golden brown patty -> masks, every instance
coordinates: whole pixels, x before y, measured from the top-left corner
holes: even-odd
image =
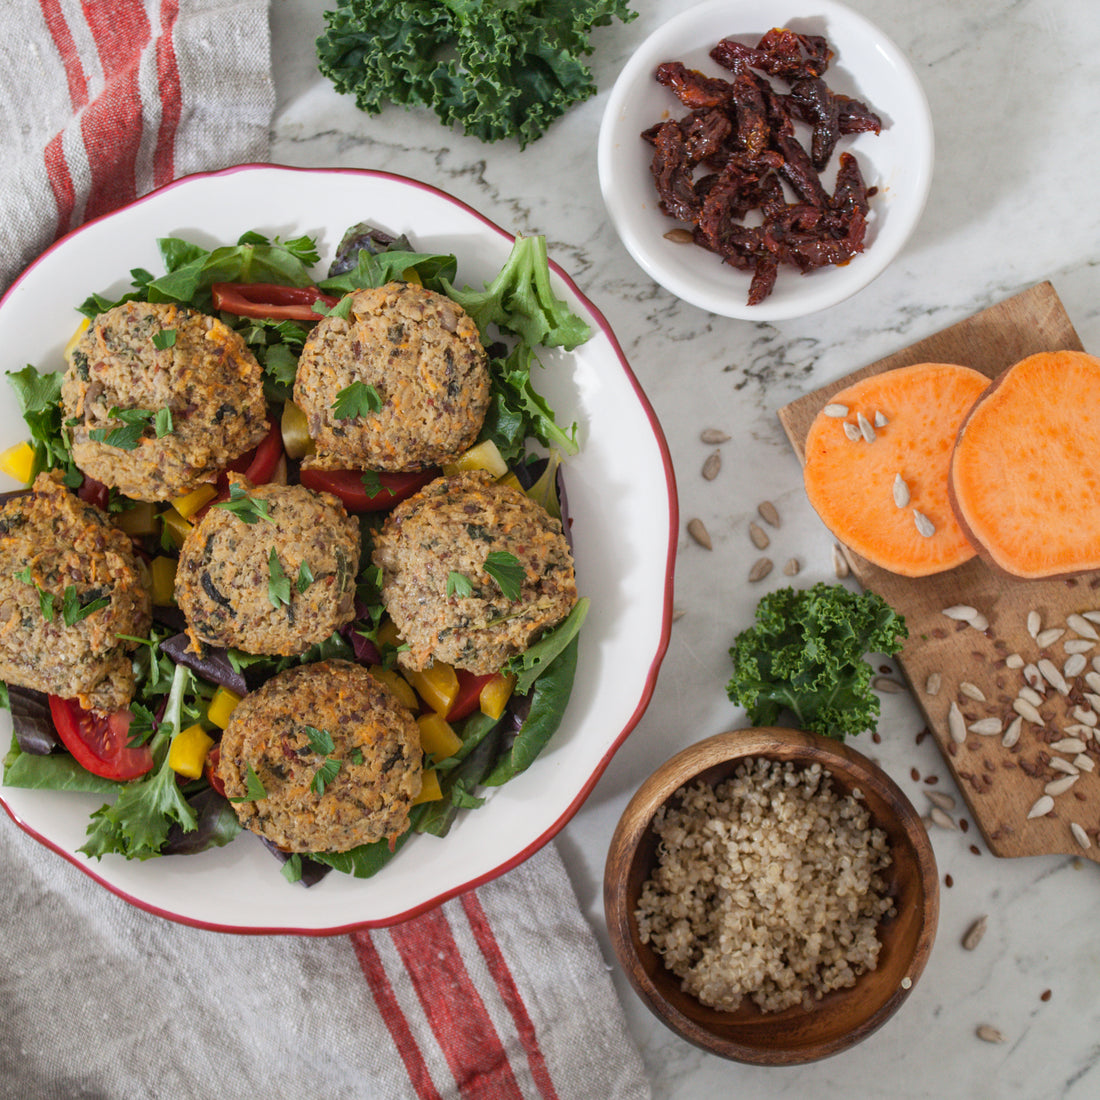
[[[496,670],[567,616],[577,599],[572,556],[559,522],[521,491],[496,483],[484,471],[439,478],[392,510],[376,540],[372,560],[383,572],[381,599],[408,648],[397,655],[404,667],[421,670],[437,659],[482,675]],[[514,557],[523,569],[518,599],[510,599],[486,568],[487,557],[496,552]],[[456,574],[469,584],[470,595],[459,594],[465,586]]]
[[[290,852],[344,851],[385,838],[395,838],[407,829],[409,807],[421,789],[421,753],[418,727],[411,713],[362,666],[336,659],[287,669],[244,698],[234,711],[221,741],[218,774],[230,799],[246,796],[250,767],[263,786],[264,798],[233,803],[240,823]]]
[[[77,343],[61,389],[65,420],[76,419],[70,430],[74,460],[86,474],[138,501],[162,501],[187,493],[203,483],[213,481],[217,472],[258,444],[268,430],[261,367],[237,333],[215,318],[170,304],[128,302],[99,315]],[[132,449],[109,439],[123,424],[110,410],[143,410],[151,415],[170,409],[172,429],[157,439],[153,422],[146,424]],[[170,345],[157,348],[153,338]]]
[[[354,593],[360,553],[359,526],[331,494],[314,492],[302,486],[265,485],[253,487],[240,475],[230,475],[230,486],[243,495],[228,507],[212,506],[187,535],[181,551],[176,582],[176,599],[186,618],[192,643],[237,648],[256,654],[289,655],[301,653],[354,618]]]
[[[129,705],[135,688],[130,651],[136,643],[118,640],[119,633],[145,638],[151,626],[151,601],[140,563],[127,536],[112,525],[103,511],[68,492],[60,482],[60,474],[39,474],[31,493],[11,499],[0,508],[0,680],[79,701],[84,706],[105,712]]]
[[[306,459],[305,465],[325,469],[351,468],[396,472],[428,468],[460,454],[475,442],[488,409],[490,380],[486,355],[473,320],[452,300],[416,285],[396,282],[354,293],[349,317],[329,316],[315,326],[300,356],[293,396],[306,415],[318,453]],[[333,406],[356,383],[360,396],[370,386],[382,404],[376,411],[360,409],[365,415],[340,415],[348,410]]]

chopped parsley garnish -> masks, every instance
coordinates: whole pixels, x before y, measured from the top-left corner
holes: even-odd
[[[53,593],[47,591],[36,585],[41,613],[44,619],[48,622],[53,621],[55,597]]]
[[[28,584],[34,584],[30,566],[28,565],[23,568],[23,569],[15,571],[13,575],[16,579]]]
[[[165,407],[157,411],[154,423],[154,429],[157,438],[162,438],[173,431],[173,420],[170,408]]]
[[[268,599],[277,610],[280,606],[289,605],[291,597],[291,584],[280,563],[275,547],[271,547],[269,558]]]
[[[256,801],[267,797],[267,793],[259,777],[254,770],[253,766],[250,762],[247,766],[246,781],[246,792],[244,796],[230,798],[229,801],[235,803],[239,802]]]
[[[326,787],[335,779],[339,771],[341,764],[339,760],[330,757],[324,761],[316,773],[311,783],[311,790],[319,796],[323,795]]]
[[[262,499],[254,499],[235,481],[230,488],[230,500],[216,503],[214,507],[222,508],[230,512],[243,522],[247,524],[253,524],[264,518],[269,522],[275,522],[270,514],[269,501]]]
[[[361,476],[361,481],[370,497],[376,497],[383,491],[388,492],[390,496],[394,496],[394,490],[382,483],[379,473],[373,470],[365,470]]]
[[[331,407],[335,419],[349,419],[365,416],[382,408],[382,400],[376,389],[372,386],[360,381],[354,381],[350,385],[339,391]]]
[[[300,565],[297,577],[296,586],[299,593],[305,593],[306,591],[314,581],[314,577],[310,568],[307,562],[303,561]]]
[[[159,350],[164,350],[174,346],[177,338],[177,331],[174,329],[165,329],[153,334],[152,341],[155,348]]]
[[[290,883],[295,883],[301,880],[302,876],[302,861],[299,853],[291,853],[283,864],[281,871],[282,876]]]
[[[318,754],[327,756],[334,751],[334,740],[329,732],[307,725],[302,728],[307,736],[311,749]]]
[[[525,571],[518,558],[506,551],[493,551],[488,554],[483,568],[497,583],[503,595],[511,602],[519,598]]]
[[[88,603],[82,604],[75,585],[68,585],[64,590],[62,602],[62,615],[65,625],[71,627],[96,611],[108,606],[110,602],[109,597],[103,596],[91,599]]]
[[[157,438],[161,438],[172,430],[172,419],[170,410],[166,408],[156,411],[141,409],[123,409],[113,406],[108,413],[110,418],[121,422],[122,426],[114,428],[97,428],[89,431],[89,439],[124,450],[136,450],[146,429],[153,425]]]
[[[349,758],[352,764],[357,765],[362,765],[364,762],[364,756],[362,752],[358,747],[350,751]]]
[[[446,596],[451,597],[467,598],[473,594],[473,587],[468,577],[461,572],[451,571],[448,575],[446,585]]]

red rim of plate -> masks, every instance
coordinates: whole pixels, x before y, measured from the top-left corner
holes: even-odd
[[[639,701],[627,722],[562,815],[533,842],[496,868],[444,891],[393,916],[323,928],[268,927],[221,924],[178,914],[136,897],[101,877],[92,867],[36,831],[14,813],[0,791],[0,804],[18,827],[113,894],[140,909],[175,922],[204,930],[252,935],[287,935],[324,936],[344,934],[360,929],[386,927],[403,922],[502,875],[525,861],[552,839],[576,814],[629,734],[635,728],[649,704],[670,638],[673,584],[673,568],[678,527],[678,499],[671,457],[665,436],[651,404],[633,372],[608,321],[554,260],[549,260],[551,268],[588,311],[609,342],[648,419],[661,454],[669,500],[669,526],[661,634]],[[391,180],[429,192],[466,211],[492,231],[511,241],[515,237],[468,204],[432,185],[399,174],[367,169],[343,168],[307,168],[265,163],[248,163],[217,171],[195,173],[182,177],[119,208],[90,220],[63,236],[32,261],[0,299],[0,309],[15,289],[44,258],[92,225],[195,180],[221,177],[253,170],[272,170],[317,175],[352,175]]]

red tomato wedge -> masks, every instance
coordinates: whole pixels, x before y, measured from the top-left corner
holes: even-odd
[[[456,669],[459,686],[459,690],[446,715],[446,720],[453,723],[471,714],[479,705],[481,691],[488,682],[494,678],[495,673],[476,675],[464,669]]]
[[[204,765],[204,774],[211,787],[221,796],[225,798],[225,791],[224,784],[217,774],[217,769],[220,758],[220,744],[215,744],[207,753]]]
[[[239,316],[276,320],[291,320],[320,321],[324,315],[314,311],[313,306],[319,299],[330,309],[338,303],[339,298],[324,294],[314,287],[293,287],[264,283],[213,283],[212,288],[213,304],[216,309]]]
[[[52,719],[62,742],[80,765],[92,774],[111,780],[123,781],[136,778],[150,771],[154,764],[152,752],[147,744],[134,749],[127,745],[132,714],[127,708],[104,714],[84,709],[77,701],[50,695],[48,699]]]
[[[282,438],[280,424],[275,420],[269,417],[267,434],[257,447],[230,463],[227,469],[244,475],[252,485],[264,484],[270,480],[283,454]],[[224,471],[219,477],[219,488],[224,489],[228,485]]]
[[[393,473],[381,472],[376,475],[381,488],[377,493],[371,494],[363,482],[363,472],[356,470],[329,470],[301,469],[300,482],[312,490],[332,493],[342,501],[348,512],[357,513],[388,510],[439,476],[439,470],[435,468],[423,471]]]

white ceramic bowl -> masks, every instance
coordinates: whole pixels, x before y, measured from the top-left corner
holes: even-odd
[[[461,814],[448,837],[414,836],[376,877],[364,881],[333,872],[311,889],[288,883],[258,839],[246,832],[225,848],[194,855],[128,862],[114,855],[95,863],[79,853],[90,813],[105,801],[99,796],[0,787],[0,800],[15,823],[53,850],[117,894],[151,912],[200,927],[239,932],[334,933],[403,919],[515,866],[549,840],[579,808],[613,754],[641,716],[649,700],[669,636],[677,506],[671,462],[661,428],[606,321],[559,268],[553,267],[554,290],[593,325],[593,337],[573,353],[548,352],[536,382],[564,424],[577,421],[582,451],[565,465],[579,590],[593,599],[582,633],[577,679],[561,727],[529,771],[490,793],[484,807]],[[422,183],[385,173],[349,170],[310,170],[254,165],[184,179],[74,232],[41,256],[0,301],[0,343],[12,370],[32,362],[42,371],[62,367],[62,349],[80,318],[74,307],[93,291],[116,293],[128,289],[130,269],[164,270],[154,241],[171,234],[208,246],[233,242],[248,229],[288,238],[306,234],[317,237],[324,272],[345,228],[365,219],[394,234],[405,232],[423,250],[456,253],[459,283],[480,287],[498,271],[511,249],[513,236],[449,195]],[[0,450],[27,436],[13,394],[0,402]],[[0,716],[0,747],[10,739],[10,715]]]
[[[604,202],[624,246],[652,279],[683,300],[718,315],[758,321],[782,320],[810,314],[843,301],[874,280],[900,252],[921,217],[931,183],[934,142],[929,106],[914,71],[896,46],[867,20],[834,0],[793,0],[778,6],[771,0],[707,0],[676,16],[653,32],[632,55],[610,93],[599,134],[598,167]],[[879,188],[870,203],[865,250],[846,265],[820,269],[803,276],[795,268],[781,267],[773,292],[755,307],[746,304],[751,274],[734,269],[701,247],[670,241],[663,234],[681,224],[661,212],[650,169],[653,148],[638,136],[655,123],[688,113],[677,98],[653,78],[658,64],[675,60],[714,77],[731,75],[709,58],[709,50],[723,37],[733,37],[752,45],[778,22],[798,32],[826,36],[835,55],[823,77],[830,90],[864,100],[883,120],[882,133],[843,136],[822,178],[827,191],[833,191],[838,153],[849,150],[857,157],[868,187]],[[799,124],[800,138],[810,132]]]

